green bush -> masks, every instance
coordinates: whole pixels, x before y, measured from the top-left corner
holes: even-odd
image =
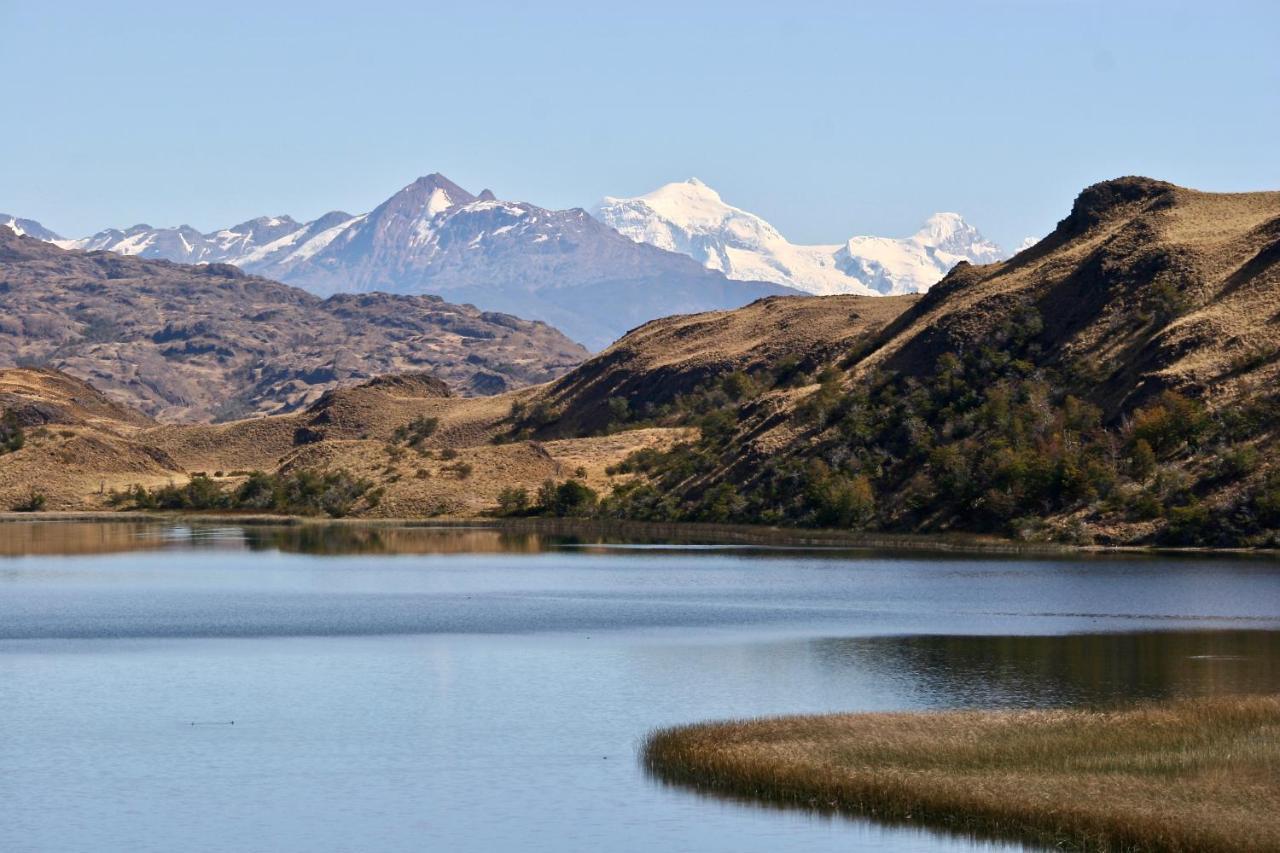
[[[0,455],[17,451],[25,447],[26,436],[14,412],[8,410],[0,420]]]
[[[548,479],[539,488],[533,510],[540,514],[558,517],[588,517],[594,514],[599,503],[599,496],[593,489],[575,480],[568,480],[562,483]]]
[[[435,417],[418,416],[407,424],[397,428],[393,433],[392,440],[396,443],[404,443],[411,447],[418,447],[435,433],[439,426],[439,419]]]
[[[247,510],[268,511],[299,515],[327,515],[338,518],[350,514],[362,499],[369,508],[376,507],[383,493],[369,481],[357,477],[344,470],[321,472],[305,469],[285,474],[252,473],[233,491],[228,491],[220,484],[202,475],[193,476],[184,486],[171,484],[151,489],[136,484],[121,492],[112,492],[107,500],[116,507],[144,510]]]
[[[498,514],[502,516],[513,516],[526,514],[530,508],[530,498],[527,488],[510,486],[500,490],[498,497]]]

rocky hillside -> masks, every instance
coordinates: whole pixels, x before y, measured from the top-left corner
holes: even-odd
[[[297,288],[249,275],[229,265],[188,266],[103,252],[66,251],[0,226],[0,365],[52,366],[86,380],[108,396],[164,421],[218,420],[295,410],[312,403],[330,388],[390,372],[431,371],[463,395],[492,394],[557,377],[586,357],[587,351],[547,325],[444,301],[438,297],[348,293],[323,300]]]

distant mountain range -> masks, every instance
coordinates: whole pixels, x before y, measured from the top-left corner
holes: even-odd
[[[162,421],[209,421],[293,411],[315,402],[325,391],[388,373],[431,373],[463,395],[490,395],[557,377],[587,357],[588,352],[548,325],[450,303],[429,295],[338,294],[323,300],[300,289],[247,274],[227,263],[196,266],[108,253],[64,250],[29,236],[18,236],[0,220],[0,367],[19,365],[55,368],[93,383],[99,390]]]
[[[796,245],[762,218],[726,204],[714,190],[694,178],[633,198],[605,198],[592,216],[582,209],[550,210],[527,203],[499,200],[489,189],[475,195],[439,174],[430,174],[407,185],[369,213],[354,215],[337,209],[307,223],[283,216],[264,216],[204,234],[189,226],[111,228],[81,239],[64,239],[34,220],[0,215],[0,224],[67,249],[96,250],[183,263],[231,263],[250,273],[293,284],[323,297],[342,292],[424,293],[550,323],[590,348],[600,349],[633,327],[663,316],[738,307],[766,295],[825,294],[898,294],[924,292],[961,260],[981,264],[1009,256],[955,213],[935,213],[915,235],[901,239],[859,236],[833,245]]]
[[[799,245],[789,242],[774,226],[758,216],[725,203],[717,192],[696,178],[687,181],[668,184],[648,194],[631,198],[605,197],[594,213],[599,219],[633,240],[690,256],[708,268],[719,271],[732,279],[770,281],[816,295],[846,294],[889,295],[925,292],[961,260],[984,265],[1010,256],[955,213],[936,213],[914,235],[901,239],[860,235],[835,245]]]
[[[14,220],[23,232],[71,249],[97,250],[184,263],[231,263],[250,273],[289,283],[321,296],[344,292],[381,291],[402,294],[438,294],[451,301],[548,322],[590,348],[600,349],[630,329],[660,316],[737,307],[764,296],[796,293],[778,283],[732,280],[681,255],[629,240],[580,209],[553,211],[522,202],[501,201],[490,190],[474,195],[438,173],[415,180],[370,212],[356,216],[336,210],[305,224],[286,216],[256,218],[206,235],[188,226],[162,229],[140,224],[125,230],[109,229],[82,239],[64,240],[31,220]]]

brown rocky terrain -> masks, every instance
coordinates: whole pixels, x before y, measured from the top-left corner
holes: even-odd
[[[318,298],[296,288],[248,275],[229,265],[190,266],[100,252],[66,251],[0,226],[0,365],[50,366],[86,380],[109,397],[165,422],[215,421],[298,410],[317,400],[326,390],[386,373],[430,371],[462,395],[493,394],[554,378],[583,360],[588,352],[547,325],[426,296],[396,296],[375,293]]]

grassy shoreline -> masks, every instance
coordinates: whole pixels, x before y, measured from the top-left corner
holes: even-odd
[[[449,529],[482,527],[494,530],[555,535],[614,535],[630,537],[666,538],[728,545],[843,548],[861,550],[1041,556],[1105,554],[1276,554],[1275,549],[1253,548],[1173,547],[1130,545],[1076,545],[1064,543],[1030,542],[972,534],[912,534],[868,533],[835,529],[687,522],[651,522],[565,518],[497,518],[489,516],[445,518],[333,518],[255,513],[159,511],[51,511],[38,513],[0,512],[0,524],[27,522],[135,523],[142,521],[269,526],[334,526],[360,528],[429,528]]]
[[[1280,696],[1191,700],[1112,711],[1052,710],[1045,711],[843,714],[697,724],[654,732],[643,746],[643,762],[657,778],[701,791],[776,805],[870,817],[885,822],[1069,849],[1107,851],[1280,851]]]

